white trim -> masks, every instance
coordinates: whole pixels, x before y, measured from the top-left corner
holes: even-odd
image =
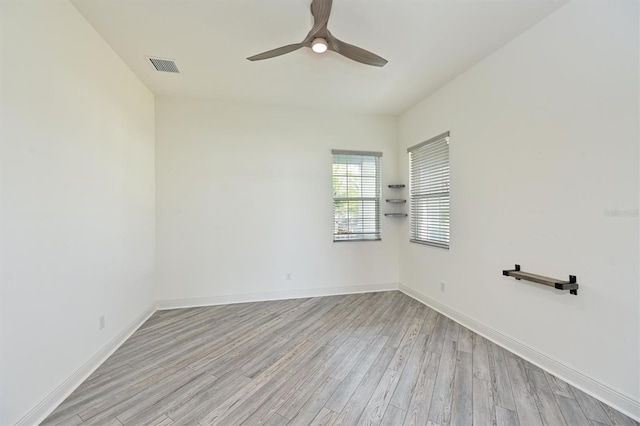
[[[57,407],[81,384],[110,356],[153,314],[157,310],[154,302],[128,326],[112,339],[93,356],[88,360],[43,400],[15,424],[17,425],[36,425],[43,421]]]
[[[398,287],[400,291],[486,338],[554,375],[615,409],[636,420],[640,421],[640,402],[627,395],[591,378],[580,372],[540,352],[513,338],[506,335],[495,329],[420,292],[400,283]]]
[[[327,296],[360,293],[390,291],[398,290],[398,283],[385,283],[383,284],[361,285],[304,289],[298,289],[242,294],[237,294],[190,298],[161,300],[157,301],[157,309],[161,310],[196,307],[240,303],[303,298]]]

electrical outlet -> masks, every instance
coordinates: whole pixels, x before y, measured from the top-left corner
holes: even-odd
[[[292,274],[291,272],[287,272],[285,275],[285,279],[288,280],[292,280]]]
[[[442,282],[440,284],[440,290],[441,292],[445,292],[446,290],[446,283]]]
[[[99,317],[99,330],[101,330],[105,328],[105,316],[103,315]]]

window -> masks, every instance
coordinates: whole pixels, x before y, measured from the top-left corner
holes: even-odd
[[[333,241],[361,241],[380,240],[380,158],[383,153],[333,150],[333,188],[334,222]]]
[[[407,149],[410,156],[410,212],[411,216],[410,241],[449,249],[450,223],[450,196],[449,192],[450,180],[449,153],[449,131],[440,135]]]

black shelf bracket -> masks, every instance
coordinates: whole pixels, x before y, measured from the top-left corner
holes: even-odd
[[[579,287],[576,276],[572,275],[569,275],[569,280],[565,281],[521,271],[520,265],[516,264],[515,269],[507,270],[503,270],[503,275],[512,277],[518,280],[524,280],[550,286],[560,290],[569,290],[570,294],[577,295],[577,291]]]

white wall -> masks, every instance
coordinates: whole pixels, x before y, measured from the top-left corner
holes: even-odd
[[[67,1],[0,1],[2,36],[0,198],[1,229],[0,366],[0,424],[14,424],[136,320],[158,298],[168,306],[393,287],[399,280],[407,289],[517,341],[638,403],[640,396],[638,365],[640,359],[638,241],[638,11],[636,2],[573,2],[476,66],[395,121],[393,117],[338,114],[161,97],[156,103],[156,179],[154,184],[154,104],[153,97]],[[451,130],[452,194],[452,243],[449,251],[407,243],[407,220],[382,218],[383,242],[337,243],[331,242],[331,148],[383,151],[383,198],[397,196],[385,186],[407,177],[406,147],[447,130]],[[520,262],[525,270],[558,277],[576,274],[581,287],[577,297],[501,276],[500,271]],[[153,295],[154,236],[157,231],[157,284]],[[98,332],[98,316],[107,315],[107,329]],[[447,293],[439,293],[440,282],[447,282]],[[623,216],[606,215],[618,209]]]
[[[451,133],[451,250],[446,250],[408,243],[406,226],[400,248],[400,283],[444,306],[512,338],[585,376],[584,386],[591,378],[599,382],[588,390],[622,406],[626,396],[630,404],[622,407],[629,412],[640,407],[639,297],[638,244],[639,132],[638,3],[634,1],[573,1],[401,116],[399,122],[401,175],[408,175],[406,148],[449,129]],[[526,271],[564,279],[570,274],[577,275],[580,288],[578,297],[536,284],[501,276],[502,269],[511,269],[516,262]],[[624,216],[608,216],[608,211],[618,209]],[[440,282],[447,282],[447,292],[439,292]]]
[[[143,313],[153,302],[154,217],[154,100],[151,94],[72,6],[66,1],[22,1],[2,0],[0,4],[0,25],[2,38],[1,115],[1,285],[0,308],[1,339],[0,380],[0,425],[13,424],[27,414]],[[99,315],[106,315],[106,329],[98,330]]]
[[[398,219],[382,218],[382,242],[332,242],[332,211],[331,148],[382,151],[382,181],[385,195],[391,194],[386,186],[397,181],[396,121],[393,117],[320,113],[303,110],[166,98],[158,98],[156,104],[157,248],[157,297],[159,301],[173,300],[159,306],[178,306],[236,300],[248,300],[335,292],[381,287],[398,286]],[[285,280],[286,272],[292,272],[292,281]],[[389,206],[382,205],[382,211],[389,211]]]

